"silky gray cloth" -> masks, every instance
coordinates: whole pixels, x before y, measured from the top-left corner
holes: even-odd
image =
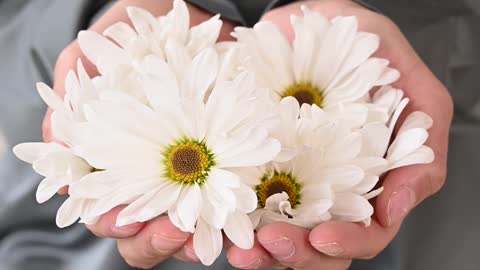
[[[46,108],[33,87],[37,81],[52,82],[53,66],[61,50],[72,40],[85,20],[85,12],[95,0],[0,0],[0,144],[4,138],[7,148],[4,152],[0,149],[0,270],[77,270],[130,269],[118,254],[114,241],[95,238],[80,225],[60,230],[55,227],[55,214],[63,199],[59,196],[39,207],[35,201],[35,190],[41,178],[33,172],[30,166],[17,160],[9,149],[20,142],[41,140],[41,122]],[[455,120],[451,133],[449,172],[447,183],[441,192],[418,207],[406,221],[394,244],[374,261],[355,262],[351,269],[381,270],[452,269],[472,270],[480,268],[476,260],[477,244],[480,240],[480,217],[476,214],[480,199],[477,195],[480,185],[479,151],[480,117],[480,43],[480,2],[476,0],[451,1],[443,0],[372,0],[371,3],[398,23],[421,56],[440,79],[448,86],[456,105]],[[274,2],[263,1],[264,6],[260,8],[252,1],[239,2],[223,0],[196,0],[196,4],[205,6],[208,10],[236,17],[238,22],[251,24],[254,16],[258,16]],[[181,263],[171,260],[161,264],[155,269],[231,269],[223,256],[211,267]]]

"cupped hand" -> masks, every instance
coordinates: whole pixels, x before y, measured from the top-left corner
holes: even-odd
[[[292,225],[281,223],[266,226],[257,232],[258,240],[252,250],[243,250],[233,247],[229,248],[227,255],[231,264],[242,269],[264,269],[274,266],[298,269],[330,269],[334,270],[347,269],[352,259],[369,259],[374,257],[384,249],[396,235],[406,215],[417,205],[440,189],[445,181],[449,129],[451,124],[453,109],[452,100],[446,89],[421,60],[399,29],[391,20],[380,14],[369,10],[349,0],[318,0],[291,4],[271,11],[264,16],[263,20],[271,21],[281,28],[291,41],[295,37],[289,20],[292,14],[301,15],[300,5],[306,5],[311,9],[331,18],[338,16],[357,16],[360,30],[378,34],[381,39],[380,48],[375,56],[390,59],[392,67],[400,71],[401,77],[393,86],[403,90],[410,99],[410,103],[404,115],[414,111],[422,111],[430,115],[434,121],[434,125],[429,131],[430,136],[426,144],[434,150],[435,160],[432,164],[410,166],[393,170],[383,180],[384,191],[374,202],[375,212],[371,226],[367,227],[361,224],[341,222],[330,222],[319,225],[310,232]]]
[[[115,227],[115,219],[123,207],[117,207],[101,217],[97,224],[87,226],[96,236],[117,239],[119,252],[129,265],[138,268],[150,268],[173,256],[180,260],[188,262],[199,262],[193,250],[193,243],[191,235],[178,230],[169,220],[167,216],[163,216],[143,224],[134,224],[123,227]],[[158,16],[166,14],[172,7],[172,1],[130,0],[123,0],[118,2],[100,18],[89,30],[101,33],[109,26],[120,21],[130,23],[125,8],[132,5],[145,9]],[[60,96],[64,96],[65,79],[69,70],[75,70],[77,59],[81,59],[88,74],[92,77],[98,75],[98,71],[81,52],[78,42],[74,41],[62,51],[56,63],[54,77],[54,89]],[[213,15],[188,4],[190,15],[190,21],[193,26],[210,18]],[[43,137],[46,142],[56,141],[51,132],[50,116],[52,111],[48,109],[43,124]],[[234,25],[225,20],[220,36],[220,40],[230,39],[229,33],[233,30]],[[58,193],[67,194],[67,188],[62,188]]]

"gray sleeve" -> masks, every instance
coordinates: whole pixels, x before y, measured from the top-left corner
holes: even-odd
[[[243,25],[252,26],[257,22],[258,22],[262,15],[270,10],[280,6],[295,2],[295,0],[243,0],[239,1],[231,0],[186,0],[189,2],[197,6],[214,14],[221,14],[224,18]],[[374,11],[379,12],[377,8],[368,2],[361,0],[354,0],[354,1],[367,8]]]

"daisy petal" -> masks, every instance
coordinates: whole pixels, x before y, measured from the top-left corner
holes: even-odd
[[[423,145],[418,148],[418,149],[411,153],[403,157],[399,160],[392,163],[387,169],[390,170],[401,167],[417,164],[426,164],[430,163],[434,161],[434,153],[433,151],[430,147]]]
[[[428,133],[425,129],[419,128],[415,128],[403,132],[397,135],[397,136],[389,148],[387,154],[387,160],[392,161],[397,161],[409,154],[413,152],[417,149],[424,144],[428,137]]]
[[[247,250],[253,248],[254,238],[254,234],[252,222],[246,214],[237,211],[233,213],[228,217],[227,221],[223,230],[228,238],[232,241],[233,244],[242,249],[246,249]]]
[[[173,183],[159,190],[155,195],[141,210],[137,215],[136,220],[140,222],[144,222],[152,219],[164,213],[177,201],[181,188],[177,183]]]
[[[398,133],[402,133],[404,131],[415,128],[421,128],[426,129],[426,130],[431,128],[433,124],[433,119],[425,113],[420,111],[416,111],[408,115],[399,130]]]
[[[193,238],[194,249],[196,254],[204,265],[208,266],[212,265],[215,260],[219,257],[222,250],[223,244],[223,239],[221,230],[216,229],[206,223],[203,219],[199,219],[196,228]]]
[[[178,215],[182,223],[188,231],[193,233],[195,230],[195,224],[200,214],[201,207],[202,203],[202,196],[200,188],[197,183],[189,187],[184,187],[180,196],[177,203],[177,207]]]
[[[55,177],[48,177],[41,181],[37,189],[36,194],[36,199],[39,204],[41,204],[45,202],[51,198],[57,193],[59,189],[67,185],[67,182],[64,182],[60,180]]]
[[[56,223],[59,228],[63,228],[67,227],[71,225],[77,220],[79,219],[82,209],[83,204],[82,200],[77,200],[72,198],[68,198],[62,205],[59,209],[57,213],[56,219]]]
[[[335,203],[330,210],[331,214],[337,217],[338,220],[352,222],[359,222],[369,217],[373,214],[373,208],[367,199],[363,198],[362,196],[351,193],[338,193],[335,197]]]
[[[198,54],[202,49],[213,46],[217,40],[220,33],[220,30],[222,26],[222,21],[219,19],[221,15],[217,15],[204,22],[191,28],[190,31],[189,40],[187,46],[192,55]]]
[[[134,30],[126,23],[122,22],[118,22],[107,28],[103,33],[106,37],[107,36],[113,40],[118,44],[124,48],[127,48],[131,41],[137,36]]]

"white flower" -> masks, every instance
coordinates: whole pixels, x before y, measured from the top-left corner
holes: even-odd
[[[72,70],[67,75],[65,86],[66,90],[64,100],[60,99],[53,90],[44,84],[40,83],[37,86],[40,95],[43,99],[53,110],[51,117],[51,127],[54,138],[67,146],[65,146],[55,143],[26,143],[15,146],[13,150],[18,158],[33,165],[33,169],[46,178],[39,184],[36,195],[38,203],[43,203],[48,200],[61,188],[69,185],[95,170],[94,168],[72,152],[69,146],[72,146],[72,130],[75,125],[85,121],[83,106],[86,102],[95,99],[97,95],[92,83],[80,61],[79,60],[77,66],[78,74],[78,78]],[[83,216],[94,204],[94,200],[74,199],[70,197],[66,200],[57,213],[57,225],[60,227],[65,227],[70,225]],[[82,221],[88,223],[95,222],[96,218],[92,216],[88,219]]]
[[[280,101],[278,109],[282,124],[278,131],[272,133],[282,144],[282,153],[284,157],[268,164],[254,168],[242,168],[234,170],[246,179],[247,183],[256,189],[260,208],[250,215],[255,227],[261,227],[271,222],[282,221],[309,228],[332,219],[356,222],[363,221],[368,222],[373,212],[373,208],[368,201],[369,192],[375,185],[378,180],[378,176],[383,170],[387,163],[382,157],[368,156],[361,156],[362,150],[362,133],[358,130],[353,130],[348,119],[349,112],[326,112],[315,105],[311,106],[303,105],[301,111],[297,101],[290,96]]]
[[[145,100],[141,87],[138,71],[138,67],[146,56],[153,54],[163,58],[178,72],[183,67],[182,62],[188,61],[202,50],[213,46],[218,38],[222,24],[221,20],[216,16],[190,29],[190,18],[187,6],[183,0],[175,0],[171,11],[165,16],[156,17],[147,11],[137,7],[128,7],[127,12],[134,28],[123,22],[119,22],[106,29],[104,33],[105,37],[93,31],[83,31],[79,33],[78,38],[80,47],[89,60],[94,63],[102,76],[97,77],[95,82],[99,89],[106,90],[121,90],[143,101]],[[115,43],[106,38],[112,39]],[[175,60],[182,60],[181,63]]]
[[[337,17],[330,21],[319,14],[302,7],[304,17],[293,16],[292,20],[295,36],[292,47],[282,32],[272,22],[261,22],[256,24],[253,29],[237,27],[233,34],[245,48],[245,53],[248,58],[243,65],[245,69],[255,71],[259,85],[276,93],[278,99],[288,96],[293,96],[302,104],[314,104],[327,110],[340,104],[346,107],[353,103],[361,103],[362,100],[374,86],[386,85],[398,79],[399,75],[398,71],[388,67],[389,60],[370,57],[378,49],[379,43],[378,35],[362,32],[357,32],[358,26],[356,17]]]
[[[142,71],[145,95],[150,106],[145,105],[134,99],[118,92],[107,92],[101,95],[101,100],[88,105],[87,115],[88,123],[77,130],[74,151],[100,170],[85,177],[71,188],[73,197],[99,199],[91,214],[95,216],[104,213],[120,204],[131,203],[118,216],[117,225],[122,225],[149,220],[167,212],[171,222],[183,231],[194,232],[194,245],[196,253],[204,264],[209,265],[219,256],[222,248],[222,230],[235,245],[247,249],[253,246],[253,228],[247,214],[255,210],[257,203],[255,192],[230,168],[256,166],[270,162],[280,150],[280,144],[269,137],[267,129],[263,127],[263,118],[258,116],[258,111],[262,106],[261,100],[256,98],[254,80],[249,73],[240,74],[234,81],[216,82],[220,64],[217,53],[212,49],[205,49],[190,62],[185,62],[184,69],[178,76],[174,69],[158,56],[148,56],[142,64]]]
[[[18,158],[33,165],[33,169],[39,174],[45,177],[38,186],[36,196],[38,202],[43,203],[53,197],[60,188],[70,185],[84,176],[92,172],[93,168],[82,159],[72,153],[69,148],[53,143],[23,143],[14,147],[13,151]],[[77,199],[69,197],[63,204],[58,211],[56,221],[58,226],[63,228],[72,224],[89,210],[94,202],[91,200]],[[84,221],[88,223],[93,222],[96,217],[92,217],[88,220]]]

